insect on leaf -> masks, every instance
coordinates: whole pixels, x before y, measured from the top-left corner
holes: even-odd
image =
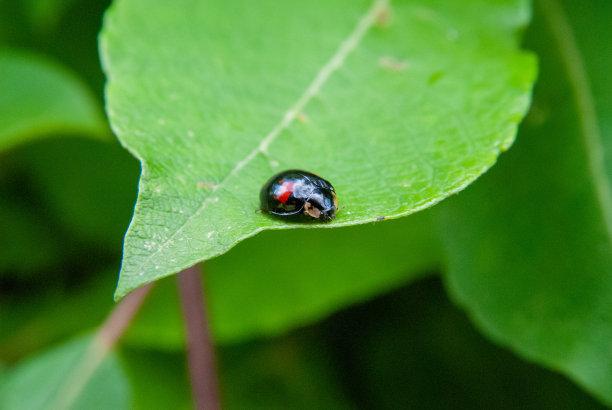
[[[527,2],[474,0],[459,3],[453,0],[404,2],[339,0],[277,1],[172,1],[118,0],[107,14],[101,40],[101,52],[108,77],[107,108],[113,128],[124,145],[143,162],[138,202],[125,242],[123,263],[116,298],[140,285],[177,272],[197,262],[223,253],[240,241],[263,230],[347,226],[407,215],[432,205],[463,188],[492,166],[500,152],[512,145],[517,125],[528,107],[535,70],[534,57],[517,49],[517,32],[529,19]],[[321,175],[335,186],[341,209],[330,224],[293,224],[258,213],[260,187],[271,175],[286,169],[302,169]]]

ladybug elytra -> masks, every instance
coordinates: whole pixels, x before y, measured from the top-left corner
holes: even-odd
[[[287,170],[277,174],[268,180],[263,186],[260,193],[261,210],[270,214],[290,218],[313,220],[318,220],[329,223],[335,216],[338,208],[338,203],[334,188],[328,181],[315,174],[299,170]]]

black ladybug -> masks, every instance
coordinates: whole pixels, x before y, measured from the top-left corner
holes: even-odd
[[[267,213],[287,218],[313,220],[320,220],[324,222],[329,222],[335,217],[338,207],[338,203],[334,188],[328,181],[312,173],[299,170],[287,170],[277,174],[268,180],[263,186],[260,193],[261,210]]]

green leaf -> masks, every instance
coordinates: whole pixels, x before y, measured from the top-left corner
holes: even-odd
[[[149,349],[176,351],[182,351],[185,347],[185,327],[177,287],[173,277],[158,282],[151,290],[140,311],[122,337],[122,343],[131,347],[143,347]]]
[[[344,409],[357,408],[348,395],[336,366],[337,362],[331,351],[325,344],[326,340],[310,329],[277,339],[256,341],[250,343],[224,347],[219,350],[219,373],[222,402],[226,409],[285,409],[289,407],[293,409]]]
[[[209,261],[205,266],[205,290],[213,336],[218,343],[231,343],[259,336],[270,336],[319,320],[341,307],[364,300],[433,271],[437,268],[441,252],[427,211],[409,217],[380,224],[371,224],[332,230],[293,230],[281,232],[266,232],[240,244],[221,257]],[[172,282],[161,281],[154,289],[123,339],[131,344],[166,349],[182,349],[184,345],[184,328],[177,289]],[[308,260],[303,266],[296,266],[290,261],[302,244],[308,244],[308,251],[300,254]]]
[[[8,197],[3,195],[0,199],[0,214],[3,222],[0,228],[0,277],[32,277],[46,267],[55,263],[60,259],[60,244],[57,240],[57,236],[43,225],[39,219],[19,206],[22,204],[10,201]]]
[[[65,133],[102,138],[109,136],[100,107],[88,89],[75,75],[51,60],[29,53],[6,49],[0,49],[0,123],[0,152],[20,143],[55,134]]]
[[[532,56],[517,50],[516,32],[527,23],[529,13],[526,1],[509,0],[493,3],[481,0],[458,4],[455,0],[404,2],[337,0],[283,2],[273,1],[244,2],[239,0],[154,2],[139,0],[118,0],[107,14],[101,40],[101,52],[108,77],[107,107],[114,130],[126,147],[143,162],[138,204],[127,235],[117,299],[138,286],[179,271],[199,261],[222,254],[238,242],[263,230],[323,226],[288,223],[257,213],[260,186],[275,172],[290,168],[301,168],[318,173],[333,182],[344,207],[329,227],[346,226],[406,215],[427,207],[460,190],[488,169],[512,142],[518,125],[528,105],[536,65]]]
[[[91,337],[83,337],[69,342],[44,352],[21,363],[8,374],[0,391],[0,408],[15,410],[30,410],[55,408],[86,409],[129,409],[129,393],[126,380],[115,354],[109,355],[90,373],[82,371],[86,362],[93,342]]]
[[[128,380],[132,394],[131,410],[168,409],[189,410],[194,408],[190,387],[189,372],[187,368],[184,352],[169,353],[156,351],[124,348],[120,352],[120,358]]]
[[[45,280],[44,288],[37,288],[29,283],[16,289],[9,295],[3,295],[0,301],[0,347],[1,357],[11,362],[19,359],[54,342],[99,325],[111,309],[113,304],[110,295],[115,284],[116,269],[108,269],[97,272],[87,272],[92,276],[79,284],[72,282],[69,288],[55,278]],[[16,291],[27,287],[27,291],[18,292]]]
[[[517,146],[501,160],[499,165],[463,194],[442,207],[441,228],[449,254],[448,283],[458,302],[467,308],[477,324],[494,340],[513,349],[523,356],[566,374],[610,405],[612,401],[612,323],[612,241],[611,208],[612,86],[609,77],[612,54],[601,51],[609,46],[609,23],[612,18],[612,5],[608,2],[581,2],[542,0],[534,24],[528,36],[528,44],[541,54],[541,80],[536,88],[533,109],[522,127]]]
[[[467,316],[449,301],[438,277],[433,276],[394,291],[366,304],[340,312],[320,325],[328,334],[319,341],[321,348],[335,351],[334,364],[339,373],[337,378],[350,388],[351,395],[361,408],[392,409],[485,409],[506,410],[529,409],[577,409],[604,410],[604,406],[559,374],[518,358],[513,353],[492,344],[474,329]]]
[[[139,170],[138,163],[116,143],[108,143],[80,138],[53,138],[28,147],[18,153],[20,164],[26,168],[33,188],[44,198],[45,204],[62,225],[83,238],[95,241],[100,250],[106,245],[109,252],[116,253],[120,251],[125,229],[129,222],[136,194],[136,186]]]
[[[438,267],[441,251],[427,211],[394,221],[332,230],[293,230],[282,232],[265,232],[250,240],[241,243],[225,255],[206,263],[206,290],[211,316],[211,326],[218,341],[227,343],[255,336],[269,336],[284,332],[294,327],[314,322],[342,307],[365,300],[433,271]]]
[[[330,409],[354,408],[350,402],[341,380],[336,374],[336,361],[329,349],[324,348],[326,339],[319,336],[313,328],[283,337],[221,347],[216,350],[222,403],[224,409],[311,409],[315,408]],[[185,366],[184,352],[164,352],[124,348],[121,357],[133,394],[132,409],[193,409],[187,370]]]
[[[24,11],[29,19],[31,25],[39,32],[48,32],[56,28],[66,11],[76,0],[24,0],[22,3]]]

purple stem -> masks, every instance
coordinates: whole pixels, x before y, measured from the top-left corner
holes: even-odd
[[[109,316],[100,328],[96,336],[97,340],[108,350],[112,349],[123,334],[141,307],[153,286],[153,282],[135,289],[131,292],[119,303],[115,307]]]
[[[188,363],[195,406],[197,410],[220,410],[221,408],[215,357],[208,324],[201,280],[198,264],[184,270],[177,275],[178,284],[186,329]]]

